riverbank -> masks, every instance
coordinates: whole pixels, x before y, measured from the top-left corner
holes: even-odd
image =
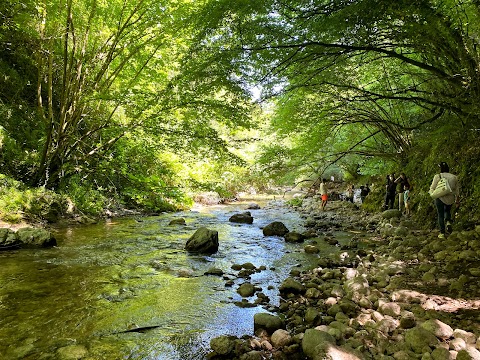
[[[294,269],[278,290],[282,299],[280,305],[274,309],[277,326],[266,330],[264,322],[255,320],[256,336],[242,339],[226,336],[212,340],[209,359],[337,359],[480,359],[480,293],[478,287],[480,272],[480,226],[471,231],[456,230],[446,239],[439,239],[437,231],[424,230],[411,219],[394,210],[372,215],[366,214],[350,203],[338,201],[329,203],[326,211],[320,212],[318,200],[307,198],[296,210],[301,212],[308,233],[316,235],[300,246],[317,258],[318,267],[307,269]],[[342,252],[334,256],[317,255],[313,249],[317,241],[324,241],[336,247],[335,234],[339,231],[349,231],[357,234],[349,244],[342,246]]]

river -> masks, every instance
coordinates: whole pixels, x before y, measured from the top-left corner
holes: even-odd
[[[313,266],[318,255],[304,254],[302,245],[285,243],[282,237],[264,237],[261,228],[273,221],[281,221],[292,231],[303,231],[300,215],[278,201],[251,211],[254,221],[252,225],[228,222],[229,216],[246,210],[246,203],[195,208],[191,211],[150,217],[114,219],[93,225],[68,227],[55,230],[58,246],[51,249],[33,250],[19,250],[0,253],[0,359],[63,359],[80,351],[84,359],[145,359],[186,360],[205,359],[211,337],[226,334],[236,335],[253,334],[253,317],[255,313],[267,311],[263,307],[241,308],[233,303],[242,299],[235,291],[244,280],[236,277],[231,265],[252,262],[256,267],[265,266],[266,270],[252,275],[251,282],[261,287],[273,304],[279,304],[278,287],[293,267],[301,265],[306,267]],[[219,232],[219,251],[211,256],[192,255],[182,250],[187,240],[202,225]],[[224,277],[202,275],[211,267],[219,268],[236,282],[233,287],[226,287]],[[170,220],[181,217],[186,220],[186,226],[168,226]],[[124,332],[134,327],[156,327],[144,332]]]

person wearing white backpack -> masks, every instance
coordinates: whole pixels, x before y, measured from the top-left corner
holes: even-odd
[[[438,218],[438,223],[440,230],[439,238],[444,238],[446,233],[450,233],[452,230],[452,226],[451,209],[453,204],[459,202],[459,181],[457,176],[449,172],[449,166],[445,161],[437,165],[440,167],[440,174],[436,174],[433,179],[430,188],[430,193],[433,193],[437,187],[437,185],[442,178],[446,180],[450,186],[451,192],[439,197],[434,200],[436,206]]]

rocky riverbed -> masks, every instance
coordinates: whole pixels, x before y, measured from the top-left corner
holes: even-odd
[[[297,245],[317,259],[315,268],[293,268],[289,276],[278,289],[282,299],[279,306],[265,305],[268,312],[257,314],[254,319],[255,336],[237,337],[226,335],[212,339],[209,359],[240,359],[244,360],[277,359],[333,359],[382,359],[463,360],[480,358],[480,298],[478,282],[480,275],[480,225],[470,232],[457,229],[445,239],[438,239],[436,230],[426,230],[396,210],[375,214],[366,214],[353,204],[339,201],[329,203],[326,211],[319,211],[319,199],[307,198],[297,209],[304,219],[306,241]],[[348,244],[341,246],[342,250],[329,257],[318,253],[317,244],[323,242],[339,247],[336,235],[340,230],[357,233]]]

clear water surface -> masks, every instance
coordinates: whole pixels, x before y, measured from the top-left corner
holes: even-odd
[[[63,350],[76,346],[83,349],[84,359],[145,359],[186,360],[205,359],[211,337],[226,334],[240,336],[253,333],[253,317],[255,313],[267,311],[261,307],[241,308],[232,303],[242,299],[235,291],[244,280],[236,277],[231,265],[250,262],[259,267],[263,265],[268,269],[255,274],[250,281],[261,288],[274,304],[278,304],[278,286],[294,266],[313,264],[318,256],[305,254],[300,244],[288,244],[280,237],[264,237],[261,228],[273,221],[281,221],[292,231],[303,231],[298,213],[278,203],[250,211],[255,219],[253,225],[228,222],[229,216],[247,209],[244,203],[201,208],[191,211],[137,219],[129,218],[112,220],[93,225],[56,229],[58,246],[52,249],[32,250],[20,250],[0,253],[0,359],[60,359],[65,357]],[[202,225],[219,232],[219,252],[210,256],[189,254],[183,250],[186,240]],[[211,267],[220,268],[235,281],[234,287],[226,287],[224,277],[202,275]],[[181,217],[186,219],[187,226],[168,226],[170,220]],[[144,332],[124,332],[137,327],[156,327]]]

